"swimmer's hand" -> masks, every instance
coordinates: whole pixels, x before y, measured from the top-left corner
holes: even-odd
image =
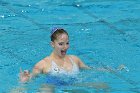
[[[119,71],[126,70],[124,71],[129,72],[129,69],[123,64],[122,64],[118,66],[117,70]]]
[[[20,69],[20,73],[19,76],[20,82],[24,83],[28,81],[31,77],[29,70],[24,70],[23,72],[21,67]]]

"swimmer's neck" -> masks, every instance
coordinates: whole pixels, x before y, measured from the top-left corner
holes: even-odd
[[[53,52],[52,52],[50,56],[53,58],[60,60],[64,60],[66,56],[67,55],[63,56],[60,56],[56,54]]]

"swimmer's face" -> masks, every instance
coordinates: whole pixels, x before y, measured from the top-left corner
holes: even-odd
[[[51,44],[54,49],[54,53],[61,57],[64,57],[65,56],[67,51],[69,47],[69,39],[67,34],[63,33],[63,34],[58,35],[56,40],[54,40]]]

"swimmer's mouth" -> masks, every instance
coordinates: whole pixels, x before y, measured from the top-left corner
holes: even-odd
[[[61,54],[64,55],[66,55],[66,50],[61,50]]]

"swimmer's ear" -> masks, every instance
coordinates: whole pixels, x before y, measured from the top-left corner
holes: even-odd
[[[54,49],[54,42],[51,41],[51,45]]]

